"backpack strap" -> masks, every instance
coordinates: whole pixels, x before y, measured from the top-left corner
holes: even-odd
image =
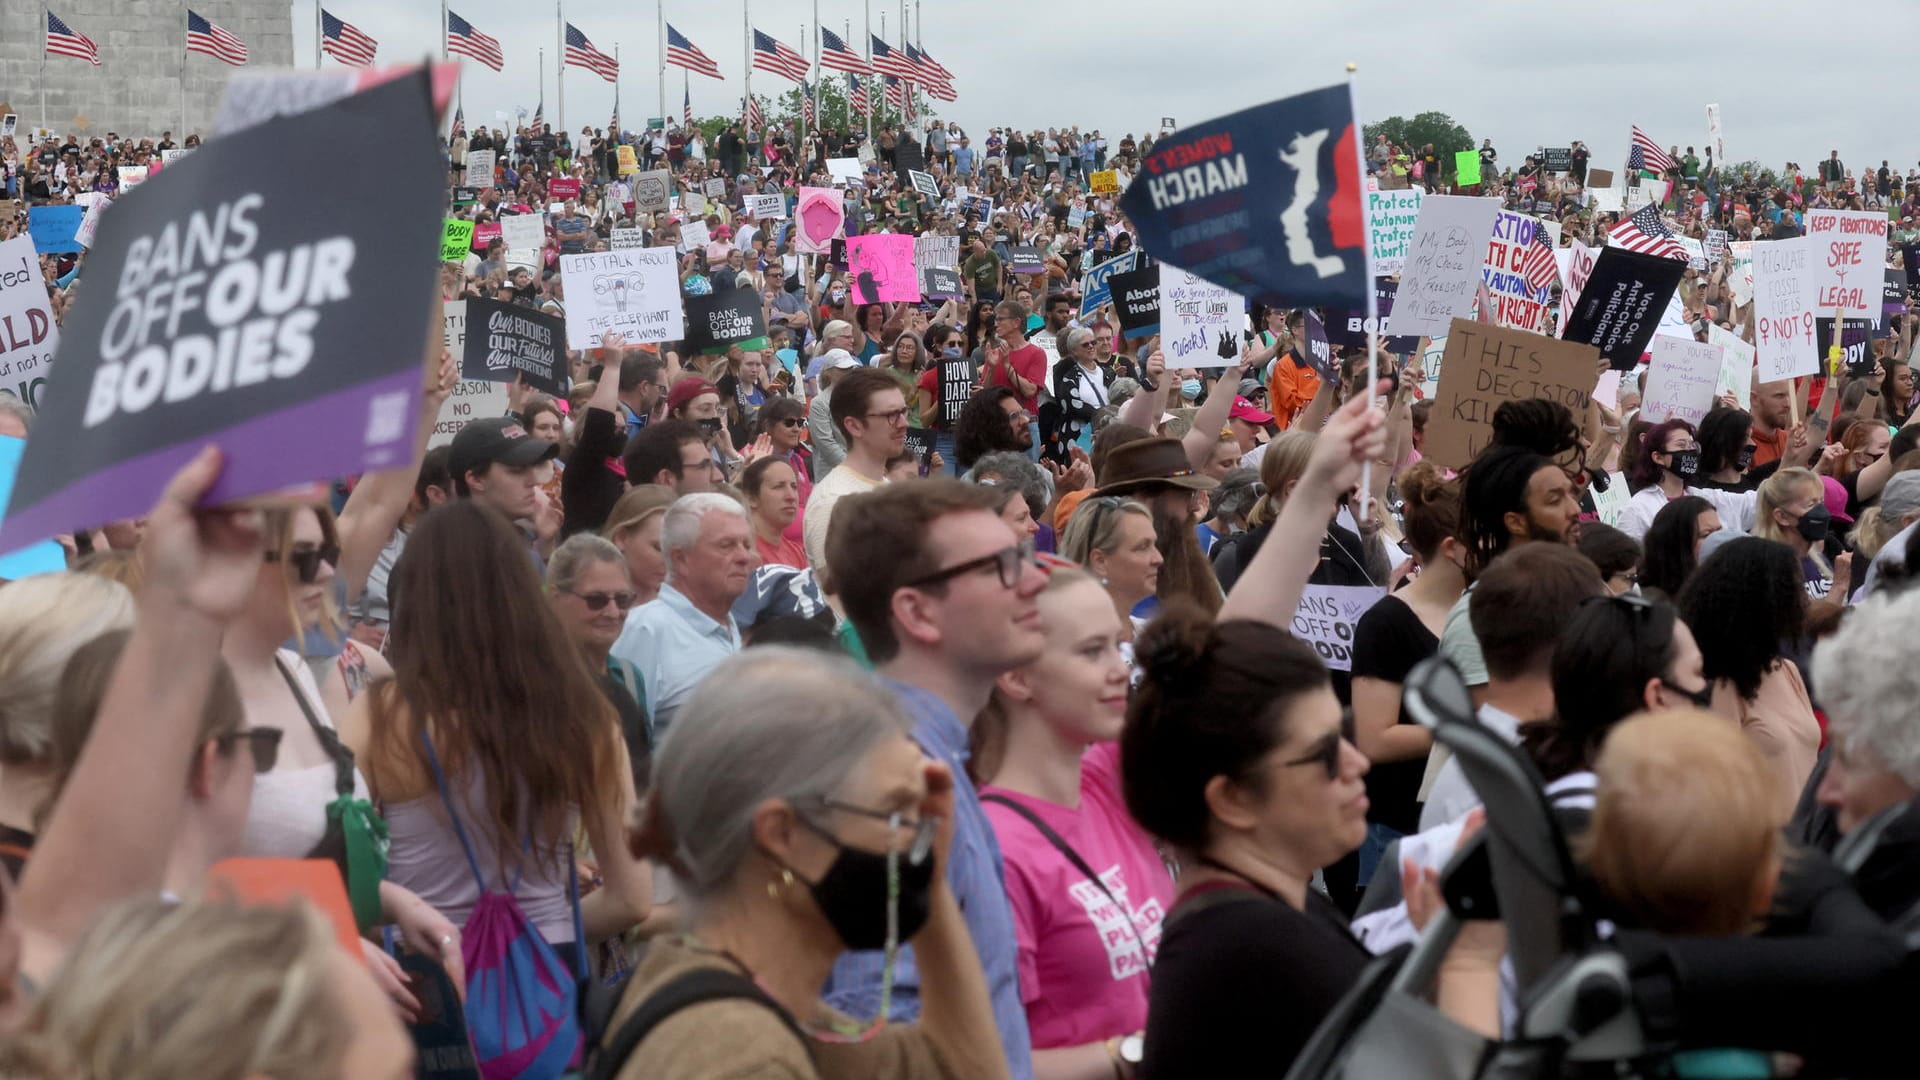
[[[336,773],[336,795],[351,796],[355,793],[354,775],[354,758],[351,750],[342,743],[333,727],[321,721],[317,711],[285,661],[276,653],[275,664],[301,709],[317,740],[334,764]]]
[[[812,1048],[794,1018],[749,978],[736,972],[717,968],[700,968],[680,974],[652,992],[597,1052],[587,1074],[588,1080],[613,1080],[649,1033],[661,1023],[686,1008],[710,1001],[740,999],[756,1002],[775,1014],[801,1044],[811,1060]]]
[[[489,891],[472,845],[460,817],[453,804],[449,788],[430,735],[423,721],[419,730],[427,761],[433,774],[439,794],[464,852],[480,892],[484,894]]]
[[[1086,862],[1083,857],[1050,826],[1029,808],[1013,799],[997,793],[980,795],[980,802],[990,802],[1006,807],[1028,822],[1087,879],[1101,891],[1124,920],[1140,951],[1142,961],[1151,972],[1151,958],[1143,940],[1133,922],[1131,909],[1119,901],[1101,878]]]

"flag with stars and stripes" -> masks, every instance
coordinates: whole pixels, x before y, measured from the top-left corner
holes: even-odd
[[[321,50],[345,65],[358,67],[371,66],[376,58],[377,41],[357,28],[322,9],[321,13],[322,31]]]
[[[497,72],[502,72],[504,64],[503,52],[499,40],[476,29],[467,21],[450,10],[447,14],[447,52],[451,54],[467,56]]]
[[[606,82],[617,82],[618,64],[612,57],[598,50],[585,35],[569,22],[564,29],[564,65],[586,68],[601,76]]]
[[[45,49],[46,54],[62,55],[83,59],[95,66],[101,66],[97,48],[94,42],[85,35],[74,30],[48,10]]]
[[[810,65],[804,57],[789,46],[756,29],[752,33],[752,69],[766,71],[796,82],[804,81]]]
[[[463,105],[458,105],[452,123],[450,131],[450,137],[456,138],[462,135],[465,129]]]
[[[1521,254],[1518,266],[1530,290],[1537,292],[1546,289],[1558,281],[1558,268],[1551,237],[1545,224],[1536,221],[1532,240]]]
[[[903,79],[911,80],[918,74],[904,54],[894,50],[876,35],[870,34],[873,69],[877,72]]]
[[[1675,240],[1674,235],[1661,220],[1658,207],[1649,203],[1613,227],[1608,234],[1608,243],[1634,252],[1684,260],[1690,257],[1686,249]]]
[[[666,24],[668,38],[665,53],[665,62],[670,65],[680,66],[694,72],[718,79],[723,78],[716,63],[670,24]]]
[[[820,27],[821,44],[820,59],[821,67],[859,74],[870,74],[872,69],[865,60],[849,48],[843,39],[825,27]]]
[[[690,90],[683,87],[683,111],[684,125],[690,127],[694,124],[694,115],[690,101]]]
[[[764,119],[760,105],[756,97],[752,95],[746,97],[745,114],[747,126],[752,130],[757,130],[763,126]]]
[[[1631,170],[1652,172],[1660,176],[1678,167],[1678,163],[1635,124],[1631,130],[1631,146],[1629,156],[1629,166]]]
[[[864,80],[853,74],[846,75],[849,86],[848,101],[853,113],[863,116],[870,114],[870,103],[866,86]]]
[[[230,65],[237,66],[244,65],[248,58],[248,49],[241,40],[229,32],[189,9],[187,15],[186,50],[212,56]]]
[[[934,81],[940,81],[951,82],[954,77],[952,73],[932,57],[931,53],[922,47],[919,54],[922,66],[929,70],[935,77]]]
[[[805,125],[811,127],[815,121],[816,109],[814,97],[815,89],[802,83],[802,118]]]

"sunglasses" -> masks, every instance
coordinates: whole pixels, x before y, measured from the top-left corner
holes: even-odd
[[[1309,753],[1298,758],[1281,762],[1284,767],[1293,767],[1318,764],[1322,769],[1328,781],[1338,779],[1342,746],[1354,738],[1354,721],[1351,709],[1342,709],[1340,730],[1328,734],[1315,743],[1313,749]]]
[[[256,775],[271,772],[277,760],[277,751],[283,734],[280,728],[254,728],[230,733],[218,737],[214,740],[223,754],[230,754],[238,741],[245,740],[252,758]]]
[[[317,580],[322,562],[337,567],[341,551],[338,544],[330,542],[318,547],[296,547],[285,554],[284,561],[293,568],[300,584],[314,584]],[[266,562],[281,562],[283,558],[279,552],[270,550],[263,554]]]
[[[613,592],[574,593],[570,594],[584,602],[590,612],[598,612],[604,609],[610,601],[623,612],[633,607],[637,595],[631,591]]]
[[[786,417],[781,419],[777,422],[782,426],[787,428],[798,429],[806,427],[806,419],[799,417]]]

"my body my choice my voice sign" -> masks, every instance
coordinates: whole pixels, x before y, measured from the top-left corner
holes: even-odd
[[[324,478],[410,464],[416,428],[446,165],[435,150],[428,76],[423,70],[305,113],[213,140],[125,197],[101,225],[83,289],[64,328],[58,360],[0,532],[0,549],[146,512],[170,476],[210,440],[224,450],[226,465],[207,502],[214,505]],[[380,170],[335,170],[335,147],[366,142],[384,147]]]
[[[1364,308],[1372,286],[1357,125],[1351,88],[1341,84],[1273,102],[1183,129],[1158,142],[1121,200],[1121,208],[1136,227],[1140,245],[1155,256],[1258,303]]]

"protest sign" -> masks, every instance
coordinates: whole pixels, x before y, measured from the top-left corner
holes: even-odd
[[[1597,187],[1587,190],[1593,210],[1600,212],[1623,213],[1625,208],[1624,193],[1619,189],[1608,187]]]
[[[1246,301],[1229,289],[1199,277],[1182,268],[1163,262],[1158,265],[1161,346],[1168,369],[1221,367],[1233,363],[1240,354]]]
[[[1503,209],[1496,213],[1484,258],[1482,276],[1494,305],[1495,318],[1502,325],[1539,333],[1545,333],[1550,286],[1532,288],[1524,270],[1526,256],[1540,234],[1546,230],[1545,224],[1537,219]]]
[[[1577,239],[1567,251],[1568,256],[1564,267],[1562,307],[1562,330],[1565,323],[1564,313],[1572,310],[1591,275],[1599,254]]]
[[[830,250],[832,239],[845,236],[844,205],[840,191],[829,188],[801,187],[794,215],[797,227],[795,234],[795,251],[805,254],[825,253]]]
[[[18,119],[16,114],[9,112],[0,117],[0,137],[10,138],[16,136],[18,125]]]
[[[1480,282],[1487,241],[1500,206],[1497,199],[1453,196],[1429,196],[1422,201],[1393,316],[1386,326],[1391,334],[1434,337],[1443,336],[1451,320],[1467,313]]]
[[[1131,250],[1097,265],[1082,276],[1080,314],[1081,319],[1088,318],[1102,305],[1110,301],[1110,280],[1116,275],[1132,271],[1137,265],[1138,252]]]
[[[1088,212],[1084,206],[1074,205],[1069,209],[1068,218],[1068,227],[1078,229],[1083,227],[1088,216]]]
[[[426,316],[438,282],[429,252],[444,197],[447,167],[433,147],[428,75],[421,70],[332,105],[224,136],[159,174],[102,221],[89,260],[89,278],[63,326],[59,368],[46,394],[0,534],[0,549],[144,513],[172,474],[211,441],[224,452],[224,469],[206,500],[209,506],[369,470],[411,466],[427,339]],[[338,147],[364,143],[382,146],[381,169],[337,169]]]
[[[1726,231],[1719,229],[1709,229],[1706,233],[1703,249],[1704,255],[1710,265],[1718,265],[1726,253],[1730,234]]]
[[[677,340],[684,336],[684,323],[674,251],[663,246],[561,256],[559,260],[566,299],[567,347],[581,349],[598,347],[605,332],[620,331],[629,344]]]
[[[632,227],[618,227],[610,230],[608,248],[614,250],[624,250],[646,247],[644,230]]]
[[[1616,471],[1607,474],[1608,482],[1604,490],[1597,483],[1589,486],[1595,506],[1596,516],[1602,523],[1612,527],[1618,527],[1620,520],[1632,499],[1632,494],[1624,473]]]
[[[636,212],[665,212],[671,207],[671,173],[666,170],[652,170],[635,174],[632,187]]]
[[[1644,185],[1637,185],[1624,190],[1624,210],[1631,211],[1647,205],[1653,201],[1652,189]]]
[[[1331,381],[1337,377],[1326,326],[1312,309],[1305,309],[1302,330],[1305,347],[1305,356],[1310,366],[1323,381]]]
[[[1116,169],[1093,171],[1090,176],[1090,191],[1095,194],[1114,194],[1120,191]]]
[[[496,152],[492,150],[477,150],[466,153],[465,174],[467,186],[482,187],[492,187],[494,183],[494,173],[496,162]]]
[[[1424,192],[1418,188],[1386,191],[1369,191],[1366,196],[1369,245],[1376,275],[1396,274],[1402,271],[1414,236]]]
[[[927,164],[921,145],[903,132],[898,140],[894,156],[894,165],[898,175],[907,176],[915,172],[925,172]]]
[[[31,407],[40,407],[40,388],[45,384],[60,335],[31,237],[17,236],[0,243],[0,386]]]
[[[1884,272],[1880,314],[1878,324],[1892,329],[1894,320],[1904,313],[1908,290],[1908,271],[1900,268],[1887,268]]]
[[[1755,357],[1755,346],[1717,324],[1709,324],[1709,342],[1722,348],[1722,368],[1715,390],[1715,395],[1732,394],[1743,410],[1750,408],[1752,379]]]
[[[957,271],[941,267],[927,267],[919,271],[921,282],[921,291],[923,300],[943,300],[964,298],[965,294],[963,283]]]
[[[1815,345],[1814,314],[1807,301],[1814,291],[1813,241],[1807,236],[1755,243],[1752,250],[1754,262],[1754,290],[1753,311],[1758,377],[1763,384],[1815,373],[1821,368]]]
[[[510,252],[523,251],[537,253],[543,245],[545,236],[545,215],[536,211],[531,214],[507,215],[500,218],[501,238]]]
[[[84,247],[91,248],[100,218],[112,201],[105,199],[96,199],[87,206],[80,225],[75,231],[74,240]]]
[[[680,237],[679,250],[684,252],[703,249],[711,242],[710,229],[706,222],[697,220],[683,222],[680,228]]]
[[[1598,352],[1590,345],[1558,341],[1542,335],[1455,318],[1451,323],[1423,451],[1425,457],[1451,469],[1464,467],[1491,440],[1493,412],[1505,401],[1539,398],[1564,404],[1578,417],[1585,411],[1595,381]]]
[[[843,183],[858,183],[863,170],[858,158],[828,158],[826,162],[827,170],[834,179]]]
[[[1853,316],[1877,320],[1880,309],[1879,289],[1886,260],[1889,222],[1884,212],[1809,209],[1806,216],[1806,237],[1813,248],[1810,258],[1812,291],[1809,305],[1815,313],[1825,316]]]
[[[1308,584],[1303,587],[1297,610],[1290,627],[1293,636],[1313,648],[1329,670],[1350,671],[1352,666],[1352,651],[1356,627],[1362,616],[1387,593],[1382,587]]]
[[[1720,104],[1715,103],[1706,105],[1709,148],[1714,159],[1724,163],[1726,159],[1721,122]]]
[[[1369,332],[1377,332],[1389,321],[1395,304],[1399,283],[1387,277],[1375,279],[1375,305],[1379,314],[1378,323],[1369,323],[1363,310],[1345,312],[1329,309],[1326,333],[1331,344],[1353,348],[1367,348]],[[1402,335],[1398,336],[1382,336],[1380,342],[1381,348],[1392,354],[1408,354],[1419,346],[1419,336]]]
[[[633,146],[621,144],[616,147],[616,162],[618,175],[623,176],[632,175],[640,170]]]
[[[701,354],[714,355],[725,353],[730,345],[765,338],[767,332],[761,295],[751,286],[686,297],[686,347]]]
[[[1615,245],[1601,250],[1590,275],[1572,308],[1563,317],[1562,339],[1597,347],[1615,369],[1626,370],[1637,365],[1687,267],[1679,260],[1632,252]]]
[[[552,396],[563,396],[567,389],[563,344],[564,320],[523,306],[482,298],[467,300],[467,321],[461,371],[464,379],[509,382],[521,377],[534,388]]]
[[[967,215],[972,215],[980,226],[984,227],[991,221],[994,204],[991,198],[978,195],[969,195],[961,200],[963,218]]]
[[[912,188],[923,196],[938,200],[941,196],[939,186],[935,178],[928,173],[916,170],[908,170]]]
[[[1653,341],[1640,415],[1653,423],[1677,417],[1697,426],[1712,406],[1717,393],[1725,352],[1717,345],[1661,335]]]
[[[428,443],[429,449],[449,444],[460,428],[473,419],[505,415],[510,405],[507,384],[463,378],[439,409]],[[464,361],[467,300],[443,301],[443,343],[447,350]]]
[[[708,199],[702,192],[691,190],[681,192],[680,200],[682,209],[688,214],[697,216],[706,213],[708,206]]]
[[[723,178],[715,177],[707,180],[704,185],[704,193],[710,199],[724,199],[727,191],[727,181]]]
[[[1026,245],[1016,245],[1009,248],[1007,263],[1008,272],[1017,275],[1031,275],[1044,274],[1046,270],[1044,256],[1038,247]]]
[[[908,426],[904,438],[903,453],[912,454],[920,466],[920,475],[925,476],[930,460],[936,449],[936,432],[929,428]]]
[[[830,243],[828,253],[828,260],[829,266],[835,269],[844,270],[848,269],[847,248],[846,250],[847,240],[843,237],[836,237]]]
[[[1159,269],[1153,265],[1145,268],[1115,274],[1109,280],[1110,293],[1124,338],[1130,340],[1152,336],[1160,331],[1159,284]]]
[[[914,238],[914,255],[916,268],[923,272],[930,268],[939,268],[957,271],[959,266],[959,236],[918,236]]]
[[[444,262],[457,262],[463,260],[471,252],[474,229],[474,222],[456,219],[444,219],[440,259]]]
[[[1588,189],[1605,189],[1613,187],[1614,174],[1612,170],[1607,169],[1589,168],[1587,180]]]
[[[744,198],[747,214],[750,218],[761,221],[777,220],[786,218],[786,206],[784,196],[776,193],[748,195]]]
[[[1842,363],[1846,364],[1850,374],[1857,377],[1870,374],[1874,361],[1869,352],[1872,325],[1869,320],[1848,318],[1843,321],[1839,341]],[[1815,315],[1815,354],[1825,362],[1834,343],[1834,319]],[[1831,372],[1830,365],[1823,363],[1822,369]]]
[[[76,237],[88,208],[76,205],[34,206],[28,208],[28,231],[36,251],[42,254],[78,253],[84,249]]]
[[[451,201],[455,208],[471,205],[478,200],[478,189],[464,186],[456,186],[451,189]]]
[[[560,201],[579,198],[581,182],[578,178],[560,178],[556,177],[548,181],[548,198],[553,201]]]
[[[1709,266],[1703,241],[1689,236],[1677,235],[1673,238],[1687,253],[1687,265],[1693,270],[1705,270]]]
[[[1477,185],[1481,182],[1480,159],[1477,150],[1468,150],[1456,151],[1455,158],[1456,183],[1461,186]]]
[[[864,234],[847,239],[850,292],[857,303],[868,304],[886,302],[916,302],[920,300],[919,278],[915,268],[915,237],[902,234]]]
[[[1234,293],[1268,305],[1361,307],[1371,283],[1357,127],[1350,87],[1338,84],[1189,126],[1158,141],[1141,164],[1140,175],[1120,200],[1122,213],[1135,225],[1138,246]]]
[[[1160,124],[1163,129],[1170,130],[1174,129],[1177,125],[1175,119],[1171,117],[1161,117]]]
[[[965,356],[939,359],[941,414],[948,430],[952,430],[965,406],[974,392],[977,376],[973,362]]]
[[[59,572],[66,569],[65,551],[60,544],[51,540],[43,540],[0,555],[0,582],[17,581],[37,574]],[[0,516],[2,516],[14,484],[26,441],[12,436],[0,436]]]
[[[1571,147],[1548,147],[1542,149],[1542,161],[1544,169],[1551,173],[1565,173],[1571,170]]]
[[[117,171],[117,177],[120,193],[124,195],[132,190],[148,179],[149,173],[149,166],[118,166]]]

